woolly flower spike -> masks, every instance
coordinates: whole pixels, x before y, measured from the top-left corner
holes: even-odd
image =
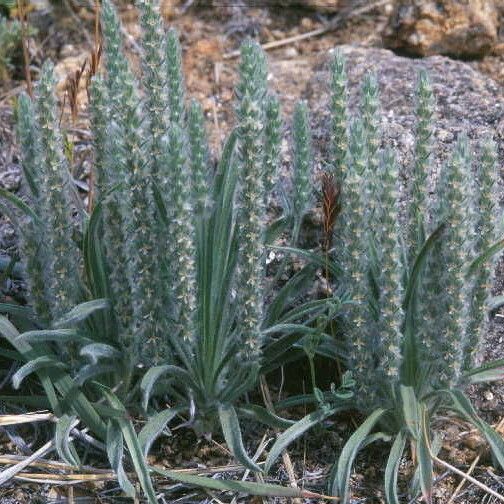
[[[475,253],[479,255],[489,248],[497,239],[500,234],[502,218],[497,204],[498,200],[497,189],[497,156],[496,145],[491,139],[487,139],[483,145],[479,162],[477,176],[478,184],[478,208]],[[493,281],[496,257],[491,262],[483,264],[476,275],[471,297],[471,312],[467,332],[467,341],[464,358],[464,369],[470,369],[476,365],[481,352],[482,337],[488,329],[488,322],[485,303],[490,294],[490,287]]]
[[[410,262],[414,261],[416,254],[424,239],[425,213],[427,194],[427,179],[432,149],[432,142],[433,128],[432,123],[434,114],[435,100],[429,79],[425,71],[420,71],[418,78],[416,97],[417,101],[416,108],[416,136],[414,169],[412,175],[410,193],[408,243],[410,251]]]
[[[263,317],[264,233],[264,210],[263,165],[263,152],[262,137],[264,125],[263,103],[266,90],[266,65],[264,53],[258,44],[249,40],[243,43],[241,48],[240,81],[237,88],[239,129],[239,141],[241,168],[240,180],[241,188],[239,216],[240,269],[238,283],[240,304],[242,308],[241,324],[243,339],[243,352],[245,360],[256,361],[260,358],[261,340],[260,326]]]
[[[366,234],[362,224],[362,217],[365,211],[364,175],[366,163],[364,147],[364,135],[362,123],[357,120],[352,124],[350,131],[349,153],[350,155],[348,172],[342,190],[342,208],[341,219],[343,227],[340,232],[342,238],[344,254],[342,258],[342,269],[347,285],[351,286],[352,299],[356,302],[356,306],[352,307],[349,316],[349,333],[348,337],[349,359],[349,368],[354,370],[356,379],[360,389],[358,396],[362,399],[362,404],[369,406],[374,398],[374,389],[368,378],[374,369],[373,346],[370,337],[369,290],[367,280],[368,275],[367,250],[365,239]]]
[[[136,327],[134,331],[136,348],[140,349],[144,358],[156,363],[162,360],[165,347],[159,344],[160,333],[162,329],[159,319],[160,308],[158,283],[160,278],[156,254],[153,198],[151,185],[148,176],[148,172],[142,149],[143,139],[140,116],[138,112],[138,99],[134,91],[133,84],[127,81],[124,95],[126,115],[124,133],[127,174],[127,200],[129,204],[128,219],[124,222],[127,238],[128,256],[130,260],[128,273],[132,294],[133,310]]]
[[[201,215],[210,207],[208,183],[211,172],[210,161],[210,156],[204,123],[204,118],[203,111],[200,104],[196,100],[192,100],[189,110],[188,119],[188,130],[190,146],[193,195],[194,209],[197,215]]]
[[[195,253],[194,230],[193,224],[190,185],[186,148],[183,131],[180,127],[175,124],[171,128],[169,134],[169,166],[174,176],[174,184],[172,195],[173,216],[170,225],[170,232],[172,236],[175,249],[172,252],[173,270],[177,273],[173,275],[174,287],[178,308],[178,322],[182,339],[185,345],[190,348],[195,345],[194,319],[196,308]]]
[[[23,225],[23,232],[20,237],[20,241],[21,249],[26,260],[26,278],[28,298],[39,320],[45,324],[49,323],[51,318],[49,301],[48,303],[45,271],[47,259],[47,252],[40,235],[40,230],[34,222],[29,222]]]
[[[383,209],[381,225],[377,226],[379,230],[378,237],[379,247],[382,254],[380,281],[380,319],[379,323],[382,354],[380,358],[380,364],[386,376],[395,380],[399,379],[399,370],[401,359],[401,341],[402,337],[401,328],[403,321],[403,313],[401,308],[403,295],[402,284],[403,269],[401,259],[401,249],[399,239],[398,190],[398,169],[392,151],[387,149],[383,154],[380,173],[382,182],[380,203]]]
[[[146,92],[146,111],[149,117],[150,149],[152,167],[151,168],[155,181],[165,164],[166,147],[163,138],[167,130],[166,112],[169,108],[167,88],[166,64],[164,56],[165,52],[165,37],[161,18],[158,11],[159,7],[157,0],[136,0],[141,14],[140,21],[142,29],[142,46],[144,51],[142,59],[143,77],[143,82]]]
[[[118,323],[121,344],[128,348],[132,345],[131,324],[132,318],[131,291],[127,276],[124,272],[127,262],[125,252],[125,236],[123,230],[122,207],[117,189],[107,196],[107,193],[121,180],[116,165],[125,162],[123,154],[120,148],[122,137],[116,125],[109,126],[108,92],[102,78],[96,76],[91,80],[90,91],[90,101],[91,121],[95,154],[95,162],[96,200],[102,204],[102,225],[108,271],[108,275],[114,312]]]
[[[37,103],[38,123],[40,128],[41,160],[41,165],[38,170],[40,185],[41,218],[45,220],[44,239],[47,243],[48,255],[51,259],[47,265],[47,270],[49,301],[53,318],[57,318],[72,308],[79,301],[80,293],[80,281],[79,276],[80,266],[77,248],[72,239],[72,207],[69,195],[71,181],[66,161],[63,155],[63,147],[58,125],[56,100],[53,91],[55,84],[53,65],[49,62],[45,62],[37,88]]]
[[[157,363],[163,360],[168,349],[160,343],[161,334],[165,332],[164,320],[160,318],[160,299],[158,294],[162,291],[158,263],[158,256],[155,252],[156,230],[154,223],[154,201],[149,176],[149,165],[145,160],[140,103],[133,76],[122,51],[122,45],[119,39],[120,27],[116,13],[109,0],[103,0],[102,23],[109,91],[114,109],[111,117],[117,120],[116,145],[117,157],[114,161],[124,172],[126,183],[121,195],[124,199],[123,218],[123,228],[126,250],[124,255],[130,259],[127,268],[128,279],[131,290],[134,326],[131,330],[135,340],[122,342],[127,347],[132,346],[134,360],[139,356],[150,363]],[[132,334],[127,332],[125,338]]]
[[[101,194],[112,188],[114,181],[110,179],[109,168],[107,162],[107,139],[108,135],[107,128],[109,110],[107,109],[108,95],[104,81],[99,77],[96,76],[92,78],[89,89],[90,101],[91,123],[95,153],[94,165],[95,167],[95,197],[98,202]]]
[[[307,210],[310,203],[312,183],[311,182],[311,173],[313,161],[312,146],[312,137],[307,106],[305,102],[298,102],[295,107],[293,121],[293,147],[294,153],[293,190],[293,205],[294,221],[293,242],[297,241],[302,220]]]
[[[454,386],[460,378],[463,352],[466,341],[466,321],[469,313],[468,296],[469,287],[466,281],[467,267],[473,255],[472,245],[474,236],[474,216],[472,198],[473,194],[467,136],[462,135],[458,140],[451,160],[442,175],[439,199],[440,205],[438,211],[440,222],[447,223],[447,230],[442,252],[442,263],[444,267],[440,274],[440,283],[438,317],[432,329],[435,333],[431,335],[433,339],[433,358],[439,357],[440,383],[444,386]]]
[[[181,48],[178,35],[175,29],[170,29],[167,34],[166,39],[166,59],[169,94],[169,110],[171,122],[182,126],[184,121],[185,99],[185,89],[182,71]]]
[[[330,141],[331,155],[331,161],[336,178],[340,182],[345,178],[347,168],[346,165],[346,160],[348,145],[347,118],[347,77],[345,65],[345,59],[338,49],[331,63],[331,133]]]
[[[122,118],[117,115],[121,108],[123,81],[125,75],[129,73],[128,62],[124,56],[120,22],[117,13],[110,0],[103,0],[101,11],[101,23],[104,46],[105,65],[107,72],[107,87],[109,91],[111,118],[121,123]]]
[[[379,165],[380,129],[379,124],[380,120],[379,113],[379,93],[378,82],[376,76],[372,74],[367,74],[364,79],[362,89],[362,117],[364,132],[366,153],[367,157],[367,174],[366,179],[367,189],[367,199],[369,209],[367,213],[369,221],[373,221],[373,216],[378,212],[378,208],[377,204],[379,191],[378,187],[379,185],[378,173]],[[379,215],[374,216],[379,220]]]
[[[265,153],[264,158],[264,175],[263,180],[265,196],[265,204],[267,204],[269,198],[275,186],[277,181],[280,162],[281,140],[281,132],[282,124],[280,114],[280,105],[279,100],[275,97],[268,97],[266,103],[265,145],[264,149]]]
[[[46,323],[50,321],[50,309],[47,299],[45,278],[44,274],[47,255],[42,238],[43,230],[35,223],[31,221],[24,225],[21,235],[21,248],[26,259],[26,266],[28,294],[31,303],[39,319]],[[38,134],[38,126],[35,119],[35,112],[31,99],[24,93],[18,98],[18,124],[17,133],[21,148],[23,174],[31,192],[35,213],[41,217],[41,210],[39,198],[39,172],[41,160],[40,153],[40,140]]]

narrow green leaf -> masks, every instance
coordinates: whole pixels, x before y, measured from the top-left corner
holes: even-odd
[[[138,478],[141,486],[147,499],[150,504],[157,504],[154,488],[142,452],[136,433],[131,422],[124,417],[113,421],[118,423],[127,446]],[[106,387],[101,386],[101,389],[107,400],[112,407],[116,409],[125,411],[125,408],[118,398]]]
[[[80,355],[89,358],[92,364],[96,364],[100,358],[115,360],[119,361],[122,357],[120,352],[116,349],[110,345],[102,343],[94,343],[84,346],[80,351]]]
[[[268,245],[267,247],[275,250],[279,250],[284,252],[293,254],[303,258],[311,262],[317,266],[321,268],[327,269],[331,274],[337,277],[340,275],[341,271],[340,269],[334,261],[329,260],[324,256],[308,250],[291,247],[287,247],[279,246]]]
[[[66,367],[63,363],[58,361],[53,358],[44,355],[29,361],[16,371],[12,378],[13,389],[18,389],[24,379],[31,374],[38,371],[49,368],[58,368],[63,369]]]
[[[344,446],[337,463],[336,470],[332,472],[329,483],[329,487],[331,494],[340,498],[340,504],[347,504],[349,499],[348,489],[352,466],[356,456],[360,448],[375,425],[386,411],[380,408],[371,413],[367,418],[352,435]]]
[[[109,308],[110,304],[107,299],[95,299],[95,300],[84,302],[76,306],[52,324],[56,328],[64,327],[81,322],[94,313],[99,310],[103,310]]]
[[[429,448],[430,441],[428,437],[429,435],[427,421],[427,413],[424,405],[420,414],[420,426],[417,443],[417,457],[419,472],[419,480],[424,500],[428,504],[432,504],[433,478],[433,463]]]
[[[109,298],[110,294],[107,274],[105,266],[105,258],[100,235],[101,219],[103,208],[103,199],[95,207],[87,223],[84,234],[83,243],[83,254],[85,270],[92,295],[98,298]],[[108,194],[116,190],[116,185]],[[110,324],[108,317],[105,323]]]
[[[89,364],[81,367],[77,373],[74,378],[75,383],[79,386],[81,386],[89,380],[101,375],[117,371],[117,367],[112,364],[104,365],[106,364]]]
[[[292,226],[292,218],[289,216],[283,216],[273,222],[267,227],[265,235],[265,244],[271,244],[285,231]]]
[[[81,391],[77,390],[73,381],[70,377],[58,368],[63,364],[59,362],[55,365],[43,366],[38,374],[47,397],[51,404],[51,408],[55,414],[60,415],[62,408],[55,391],[56,388],[64,398],[72,393],[72,404],[73,408],[82,422],[92,430],[100,439],[104,439],[106,432],[106,426],[94,408]],[[9,341],[10,344],[28,361],[32,361],[38,358],[44,358],[54,362],[55,360],[48,350],[48,345],[40,345],[32,346],[26,342],[19,339],[19,333],[9,320],[0,315],[0,334]]]
[[[285,285],[280,290],[269,305],[267,309],[265,320],[265,325],[269,326],[278,320],[280,316],[289,306],[294,298],[299,298],[305,291],[305,290],[310,288],[315,270],[313,265],[309,265],[289,279]]]
[[[287,447],[311,428],[319,424],[332,415],[337,411],[334,407],[330,409],[321,409],[309,414],[289,427],[288,429],[279,436],[269,451],[265,464],[264,471],[267,474],[276,460]]]
[[[10,303],[0,303],[0,313],[3,313],[16,316],[23,317],[30,320],[36,320],[36,315],[31,307],[27,306],[23,306]]]
[[[400,391],[402,402],[402,410],[405,423],[413,439],[417,439],[420,425],[419,410],[419,405],[413,387],[400,385]]]
[[[40,410],[45,409],[50,409],[51,405],[49,401],[46,396],[40,396],[32,395],[28,396],[24,395],[0,395],[0,403],[5,404],[9,403],[18,404],[31,407],[36,408]]]
[[[165,429],[167,425],[177,414],[181,412],[184,408],[168,408],[158,413],[149,419],[138,435],[138,439],[142,453],[146,458],[153,443]]]
[[[164,200],[164,197],[157,183],[152,184],[154,200],[157,210],[157,214],[160,218],[163,225],[168,226],[169,222],[168,214]]]
[[[471,370],[465,373],[464,376],[470,383],[480,383],[496,381],[504,379],[504,359],[500,359],[493,362],[489,363],[477,368]]]
[[[265,497],[299,498],[310,499],[323,499],[322,495],[302,489],[287,487],[264,483],[259,483],[243,481],[226,481],[200,476],[191,475],[175,471],[165,470],[155,466],[150,466],[153,471],[167,478],[187,484],[219,491],[225,491]]]
[[[455,410],[460,413],[463,417],[477,427],[485,437],[493,454],[500,466],[504,469],[504,441],[501,436],[495,430],[479,417],[469,400],[464,394],[464,393],[458,390],[445,391],[451,396]]]
[[[72,426],[76,419],[75,416],[64,415],[59,418],[56,424],[55,435],[55,447],[62,460],[68,464],[79,467],[81,463],[75,450],[71,444],[69,437]]]
[[[422,247],[415,260],[407,287],[404,299],[403,307],[406,311],[410,307],[412,299],[417,292],[419,279],[428,255],[438,239],[440,239],[444,231],[446,226],[445,224],[441,224],[437,229],[433,231]]]
[[[258,405],[248,404],[237,409],[238,413],[248,418],[264,424],[270,427],[280,429],[287,429],[295,423],[294,421],[285,419],[278,416],[264,408]]]
[[[24,361],[23,355],[13,350],[6,349],[2,348],[0,348],[0,357],[3,357],[9,360],[16,361]]]
[[[55,341],[64,342],[83,338],[75,329],[45,329],[43,330],[37,330],[24,332],[17,337],[19,341],[33,344],[51,341]]]
[[[116,421],[109,420],[107,427],[107,453],[110,464],[118,479],[119,486],[128,497],[135,498],[136,494],[134,487],[129,480],[124,470],[123,463],[123,437],[121,429]]]
[[[481,266],[490,260],[493,256],[501,251],[504,247],[504,239],[501,239],[496,243],[480,254],[470,265],[467,272],[467,276],[469,277],[475,273]]]
[[[391,449],[385,470],[385,495],[387,504],[400,504],[400,503],[397,491],[398,471],[405,446],[407,438],[406,434],[402,430],[396,437]]]
[[[445,228],[445,224],[441,224],[428,238],[420,250],[414,262],[411,273],[408,280],[403,305],[405,316],[403,353],[403,362],[401,370],[401,377],[404,384],[414,386],[418,375],[420,365],[419,358],[417,336],[417,328],[415,327],[416,307],[416,302],[419,285],[419,280],[424,269],[424,266],[430,252],[436,243],[442,236]]]
[[[142,396],[142,406],[145,411],[147,410],[148,404],[153,387],[160,377],[168,373],[170,369],[170,365],[153,366],[148,370],[142,378],[140,385],[140,389]]]
[[[260,473],[262,472],[261,468],[248,456],[244,447],[238,418],[236,412],[232,406],[228,405],[219,405],[219,416],[223,434],[229,448],[238,461],[248,469]]]
[[[0,197],[8,201],[16,207],[23,213],[27,216],[31,218],[36,225],[40,225],[41,223],[40,219],[35,213],[25,202],[15,195],[3,188],[0,188]]]

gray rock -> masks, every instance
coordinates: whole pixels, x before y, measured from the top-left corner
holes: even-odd
[[[416,76],[422,67],[430,76],[437,102],[435,125],[435,152],[430,180],[432,186],[440,168],[451,152],[458,135],[463,131],[467,132],[475,147],[487,135],[492,135],[499,144],[500,161],[504,161],[502,137],[504,130],[504,98],[501,88],[494,81],[478,72],[465,63],[440,56],[434,56],[422,59],[410,59],[396,55],[390,51],[382,49],[341,46],[341,50],[347,59],[347,70],[349,78],[350,110],[353,115],[358,110],[360,99],[360,86],[364,75],[368,72],[375,72],[378,76],[381,98],[383,143],[392,146],[397,154],[402,176],[407,178],[412,165],[414,142],[414,117]],[[330,109],[328,84],[330,80],[327,61],[316,71],[307,86],[306,94],[310,103],[315,136],[323,153],[327,151]]]

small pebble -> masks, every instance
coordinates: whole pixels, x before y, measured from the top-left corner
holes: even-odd
[[[301,27],[305,29],[306,30],[312,30],[314,27],[314,23],[312,19],[308,17],[303,17],[300,23]]]
[[[488,401],[492,401],[494,398],[494,394],[490,391],[485,391],[484,394],[485,399]]]
[[[294,47],[289,47],[285,49],[284,54],[286,58],[293,58],[298,56],[299,54],[298,50]]]

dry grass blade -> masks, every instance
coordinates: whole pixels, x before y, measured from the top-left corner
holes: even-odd
[[[52,450],[54,447],[54,441],[51,440],[44,445],[31,455],[24,460],[0,472],[0,486],[8,481],[13,478],[27,467],[33,462],[42,457]]]
[[[6,426],[23,424],[35,422],[49,421],[53,421],[57,418],[51,413],[25,413],[27,414],[5,415],[0,415],[0,426],[4,427]]]
[[[75,467],[77,466],[70,465],[63,462],[44,459],[39,459],[30,463],[29,467],[43,468],[45,469],[59,471],[76,471],[94,473],[101,473],[106,474],[110,473],[110,469],[100,469],[89,466]],[[5,465],[12,465],[24,461],[27,457],[16,455],[0,455],[0,464]]]
[[[54,484],[55,481],[79,483],[103,481],[111,481],[117,479],[115,473],[111,472],[92,474],[86,473],[64,474],[33,473],[19,473],[13,478],[38,482]]]

